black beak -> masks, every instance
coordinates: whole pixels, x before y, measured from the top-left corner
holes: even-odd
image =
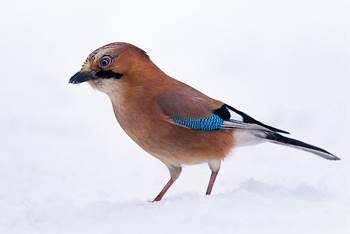
[[[76,84],[78,84],[86,81],[93,80],[98,78],[95,71],[88,72],[80,71],[82,72],[78,72],[70,78],[69,83]]]

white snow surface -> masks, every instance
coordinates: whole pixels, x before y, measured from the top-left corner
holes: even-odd
[[[1,51],[0,120],[0,234],[55,234],[163,233],[308,234],[350,234],[350,152],[349,147],[350,89],[350,2],[339,0],[311,0],[279,1],[275,0],[197,1],[36,1],[22,1],[2,2],[0,18]],[[154,62],[170,75],[251,115],[262,122],[291,132],[293,137],[323,147],[340,157],[342,161],[329,161],[305,152],[267,143],[261,145],[236,149],[223,163],[212,196],[204,196],[210,173],[207,165],[186,166],[181,176],[160,203],[150,203],[168,179],[168,171],[160,162],[143,151],[127,137],[114,118],[110,102],[104,94],[94,91],[87,85],[69,85],[68,80],[80,67],[89,53],[100,46],[113,41],[126,41],[137,45],[146,50]]]

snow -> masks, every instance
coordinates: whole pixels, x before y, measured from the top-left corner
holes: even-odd
[[[138,2],[134,1],[12,1],[2,5],[0,17],[1,48],[0,123],[0,234],[69,233],[237,233],[350,234],[350,166],[348,142],[350,111],[349,74],[350,5],[348,1],[334,0],[275,1],[239,0],[232,2],[216,1],[215,4],[203,1],[165,3],[161,1]],[[186,166],[182,174],[160,203],[150,203],[168,179],[168,171],[159,161],[151,157],[132,142],[117,124],[106,96],[93,90],[87,85],[68,85],[68,79],[78,70],[88,54],[97,47],[112,41],[127,41],[143,47],[155,62],[167,73],[237,108],[270,125],[290,131],[293,137],[323,147],[340,157],[341,161],[329,161],[308,153],[268,143],[256,146],[237,149],[223,163],[211,196],[204,196],[210,173],[207,165]]]

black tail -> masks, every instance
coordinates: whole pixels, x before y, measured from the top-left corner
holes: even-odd
[[[321,148],[305,143],[301,141],[283,136],[277,133],[267,133],[266,138],[269,141],[273,143],[280,144],[292,147],[313,153],[326,159],[333,160],[340,160],[340,158]]]

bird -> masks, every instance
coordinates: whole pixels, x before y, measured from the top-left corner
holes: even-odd
[[[153,202],[160,201],[171,186],[179,178],[183,166],[205,163],[209,166],[211,173],[205,195],[210,195],[212,190],[222,162],[232,151],[238,147],[266,142],[284,145],[309,152],[329,160],[341,160],[337,156],[321,148],[286,136],[289,132],[267,125],[255,119],[249,115],[221,101],[211,98],[192,87],[167,75],[153,62],[145,51],[134,45],[124,42],[115,42],[103,46],[95,50],[87,57],[80,70],[70,78],[69,83],[76,84],[87,82],[95,89],[101,91],[107,95],[111,101],[115,116],[121,127],[131,139],[137,143],[142,149],[162,162],[169,170],[170,178],[163,188],[153,200]]]

